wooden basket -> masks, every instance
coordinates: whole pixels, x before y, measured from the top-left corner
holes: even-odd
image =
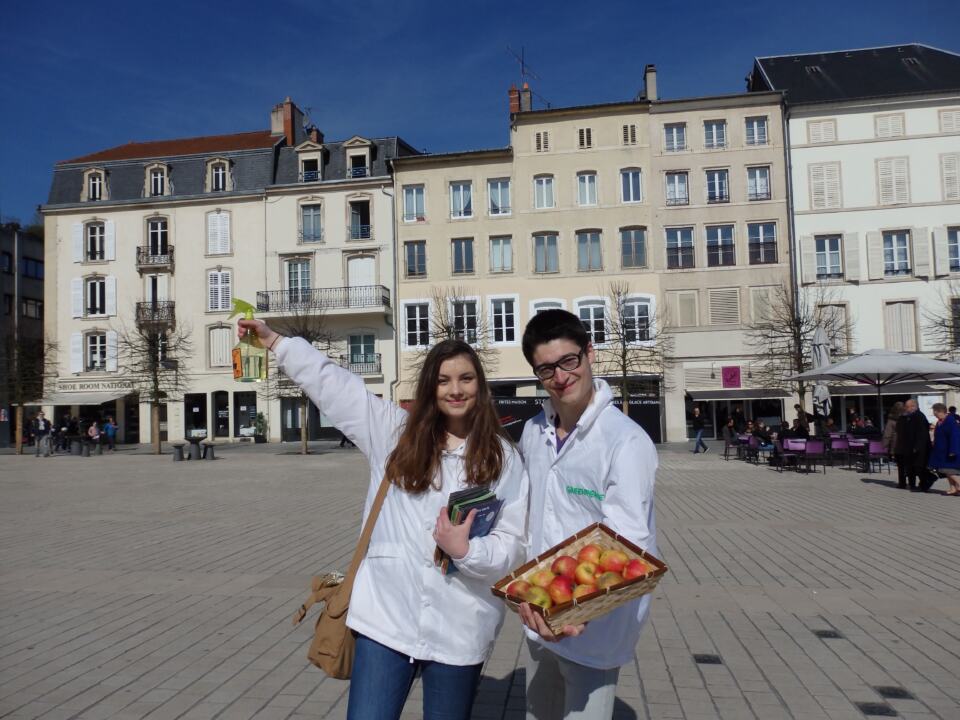
[[[549,569],[554,559],[560,555],[576,555],[586,545],[594,543],[622,551],[631,559],[640,558],[654,569],[646,574],[552,607],[546,610],[537,605],[530,604],[532,610],[542,615],[552,631],[559,634],[565,625],[575,625],[587,622],[608,613],[617,607],[651,592],[668,569],[662,561],[646,552],[601,523],[595,523],[566,539],[515,570],[492,586],[493,594],[503,599],[511,610],[518,611],[522,600],[518,597],[506,594],[505,588],[517,579],[529,580],[529,576],[542,569]]]

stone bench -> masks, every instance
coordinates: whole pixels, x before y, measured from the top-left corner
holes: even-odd
[[[203,459],[208,460],[215,460],[215,448],[217,443],[213,441],[206,440],[201,442],[201,444],[203,447],[202,451],[202,455]]]
[[[182,442],[175,442],[170,444],[173,448],[173,461],[184,461],[183,449],[186,443]]]

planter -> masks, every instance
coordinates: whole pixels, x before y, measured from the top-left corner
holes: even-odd
[[[254,442],[257,444],[264,443],[268,442],[266,436],[262,435],[255,435],[254,438]]]

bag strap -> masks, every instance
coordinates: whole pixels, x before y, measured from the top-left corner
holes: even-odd
[[[372,533],[391,483],[385,476],[381,483],[365,523],[349,567],[345,574],[344,583],[352,585],[359,567],[367,552]]]

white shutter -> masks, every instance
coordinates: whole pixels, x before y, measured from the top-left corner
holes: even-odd
[[[710,324],[740,324],[739,288],[724,288],[722,289],[708,289],[708,295]]]
[[[232,327],[216,327],[209,330],[209,341],[210,355],[209,362],[211,367],[225,367],[231,365],[231,353]]]
[[[105,278],[105,314],[109,316],[113,316],[117,315],[117,277],[112,275]]]
[[[859,233],[846,233],[842,235],[843,253],[843,267],[845,279],[849,281],[859,281],[861,277]]]
[[[891,137],[898,137],[904,135],[904,116],[900,114],[894,114],[890,115],[881,115],[876,117],[876,136],[880,138]]]
[[[754,287],[750,288],[751,317],[752,322],[761,322],[768,318],[768,310],[775,301],[774,287],[769,286],[763,287]]]
[[[220,219],[220,252],[225,254],[231,252],[230,221],[230,214],[227,212],[223,212],[218,216]]]
[[[907,158],[898,158],[893,161],[894,203],[909,203],[909,166]]]
[[[941,166],[943,189],[943,200],[960,200],[960,154],[949,154],[941,156]]]
[[[155,299],[158,301],[166,301],[169,297],[169,277],[165,274],[161,274],[157,276],[156,295]]]
[[[104,224],[105,232],[105,259],[109,261],[115,260],[116,250],[116,239],[115,222],[111,220],[106,220]]]
[[[934,272],[936,276],[945,276],[950,274],[950,263],[947,230],[945,226],[938,226],[933,229],[934,267]]]
[[[684,291],[674,293],[674,310],[677,318],[676,323],[678,327],[687,327],[698,325],[697,312],[697,296],[696,291]]]
[[[813,144],[832,142],[836,141],[836,125],[834,120],[823,120],[821,121],[812,121],[808,122],[808,143]]]
[[[70,373],[78,373],[83,371],[83,334],[79,332],[73,332],[70,337]]]
[[[84,253],[84,225],[80,222],[72,224],[72,261],[75,263],[82,262]]]
[[[222,211],[218,213],[211,213],[207,216],[208,220],[207,227],[208,234],[207,253],[211,255],[220,254],[226,254],[230,252],[230,213]]]
[[[222,271],[220,288],[221,292],[221,309],[226,310],[231,309],[232,295],[232,279],[230,271]]]
[[[816,282],[816,248],[814,236],[809,235],[803,235],[800,239],[801,278],[803,283],[812,283]]]
[[[841,207],[840,165],[834,162],[825,164],[824,169],[824,179],[826,207],[831,208],[837,208]]]
[[[913,265],[913,274],[917,277],[929,277],[931,273],[929,238],[927,227],[920,227],[918,228],[912,228],[910,232],[910,243],[912,247]]]
[[[867,232],[868,275],[870,280],[882,279],[884,276],[883,240],[881,232]]]
[[[217,271],[210,271],[208,274],[208,310],[217,310],[220,306],[220,273]]]
[[[72,318],[83,317],[84,312],[83,301],[84,303],[83,278],[73,278],[71,281],[71,294]]]
[[[109,372],[116,372],[118,368],[118,335],[116,331],[108,330],[106,333],[106,370]]]
[[[940,112],[941,126],[941,131],[944,133],[960,132],[960,110],[944,110]]]
[[[879,160],[877,165],[879,196],[879,204],[884,205],[893,203],[894,199],[893,168],[891,160]]]

